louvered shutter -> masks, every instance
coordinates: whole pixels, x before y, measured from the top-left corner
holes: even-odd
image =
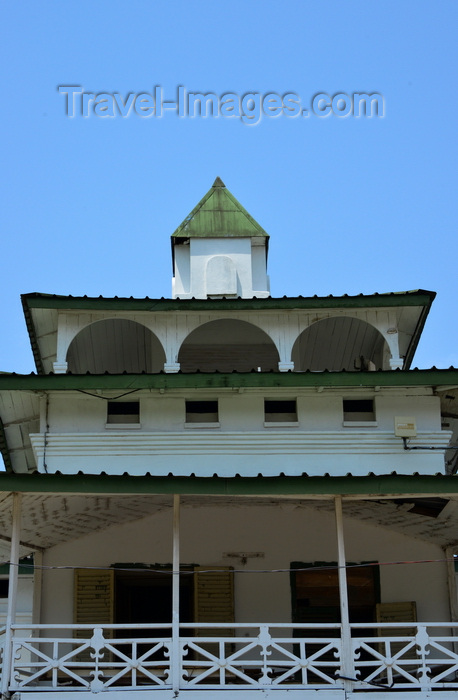
[[[113,623],[114,597],[114,570],[94,570],[76,569],[74,580],[74,624],[90,624],[95,626]],[[86,638],[91,635],[90,631],[82,630],[77,630],[75,636],[79,638]],[[112,631],[106,630],[105,636],[112,637]]]
[[[195,568],[194,597],[194,621],[203,623],[234,622],[234,598],[233,571],[232,567],[201,566]],[[216,628],[211,630],[196,630],[196,636],[232,636],[234,630]]]
[[[417,620],[416,609],[416,604],[413,600],[412,602],[380,603],[376,605],[376,616],[377,622],[385,623],[396,622],[414,622]],[[408,628],[377,629],[377,636],[393,637],[408,636],[413,638],[416,632],[416,628]],[[391,643],[391,650],[392,654],[397,654],[406,644],[405,642]],[[416,658],[417,650],[415,646],[403,655],[402,658]]]

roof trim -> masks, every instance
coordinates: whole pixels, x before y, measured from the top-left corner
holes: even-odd
[[[441,386],[458,385],[458,368],[442,369],[431,369],[397,370],[361,372],[279,372],[221,373],[131,374],[76,375],[70,374],[23,375],[12,373],[0,374],[0,390],[59,391],[102,389],[110,390],[175,389],[263,388],[358,387],[362,388],[389,387]]]
[[[243,310],[346,308],[422,306],[430,307],[436,295],[435,292],[420,289],[400,292],[335,296],[331,295],[324,297],[285,297],[218,299],[154,299],[147,297],[143,299],[115,297],[84,297],[56,295],[35,292],[21,295],[25,315],[32,309],[83,310],[118,310],[160,312],[181,311]]]
[[[254,495],[295,495],[299,496],[316,495],[330,496],[339,495],[355,496],[362,495],[388,496],[394,494],[458,494],[458,476],[448,476],[392,475],[356,477],[350,476],[333,477],[329,476],[317,477],[304,476],[300,477],[236,477],[232,478],[214,477],[209,478],[191,477],[119,476],[100,475],[24,474],[11,475],[6,473],[0,473],[0,490],[4,492],[39,493],[118,494],[144,494],[223,495],[245,496]]]
[[[432,302],[435,298],[433,297],[430,303],[424,306],[421,312],[417,325],[413,334],[406,353],[404,360],[404,369],[408,370],[411,366],[411,364],[418,346],[419,341],[425,325],[426,320],[430,311]]]
[[[21,301],[22,305],[31,347],[37,372],[40,374],[44,374],[44,368],[38,343],[36,331],[31,312],[31,308],[25,295],[21,295]]]

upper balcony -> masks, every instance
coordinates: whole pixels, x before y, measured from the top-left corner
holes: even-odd
[[[77,373],[169,372],[296,371],[352,371],[409,368],[425,320],[434,296],[431,292],[418,291],[395,294],[347,297],[264,299],[174,300],[94,299],[25,294],[23,302],[38,372]]]

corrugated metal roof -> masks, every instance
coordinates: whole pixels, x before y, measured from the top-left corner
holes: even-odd
[[[408,475],[395,473],[375,475],[371,472],[366,476],[353,476],[349,473],[342,476],[309,476],[305,473],[300,476],[281,476],[221,477],[215,475],[211,477],[181,476],[159,476],[150,474],[134,476],[126,472],[122,475],[111,475],[104,473],[97,475],[79,474],[67,475],[57,472],[53,474],[36,473],[30,474],[8,474],[0,471],[0,493],[20,492],[33,494],[44,493],[110,495],[159,495],[179,493],[184,495],[239,496],[283,496],[312,497],[342,495],[350,498],[359,496],[393,498],[400,496],[443,496],[458,495],[458,475],[447,475],[440,473],[433,475],[422,475],[415,473]]]
[[[359,371],[281,372],[276,371],[240,373],[236,372],[228,373],[211,372],[138,374],[92,374],[74,375],[70,373],[38,375],[33,373],[26,375],[11,373],[0,374],[0,390],[59,391],[102,389],[133,390],[150,389],[190,389],[251,388],[264,388],[357,387],[396,387],[429,386],[438,387],[451,385],[458,386],[458,368],[438,369],[434,367],[430,369]]]
[[[218,176],[212,186],[172,235],[172,245],[179,238],[228,238],[239,237],[248,238],[260,236],[268,239],[268,235],[225,186]]]
[[[97,297],[49,294],[37,292],[26,293],[21,295],[24,312],[34,308],[57,309],[109,309],[139,311],[158,311],[203,310],[208,311],[214,308],[225,310],[233,308],[241,308],[248,310],[292,308],[296,305],[299,308],[334,308],[401,306],[417,306],[430,305],[437,295],[434,291],[417,289],[397,292],[348,295],[307,296],[254,298],[189,299],[151,298],[147,296],[143,298],[125,297],[105,297],[101,295]]]

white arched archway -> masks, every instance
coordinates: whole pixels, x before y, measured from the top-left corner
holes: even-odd
[[[389,355],[387,344],[382,334],[373,326],[367,322],[354,317],[344,316],[326,318],[316,322],[304,330],[295,341],[292,351],[292,360],[294,364],[295,371],[343,371],[355,371],[367,369],[384,369]]]
[[[198,327],[188,335],[182,344],[178,356],[178,361],[183,372],[208,371],[233,372],[231,371],[246,372],[256,370],[266,371],[277,370],[279,359],[279,353],[272,339],[260,328],[248,322],[234,319],[221,319],[208,322]]]
[[[114,318],[97,321],[87,326],[78,333],[72,341],[68,349],[67,355],[68,371],[78,374],[82,374],[88,372],[98,374],[106,372],[117,374],[125,372],[130,373],[156,373],[162,370],[165,362],[165,353],[159,340],[149,329],[137,322],[125,319]]]

